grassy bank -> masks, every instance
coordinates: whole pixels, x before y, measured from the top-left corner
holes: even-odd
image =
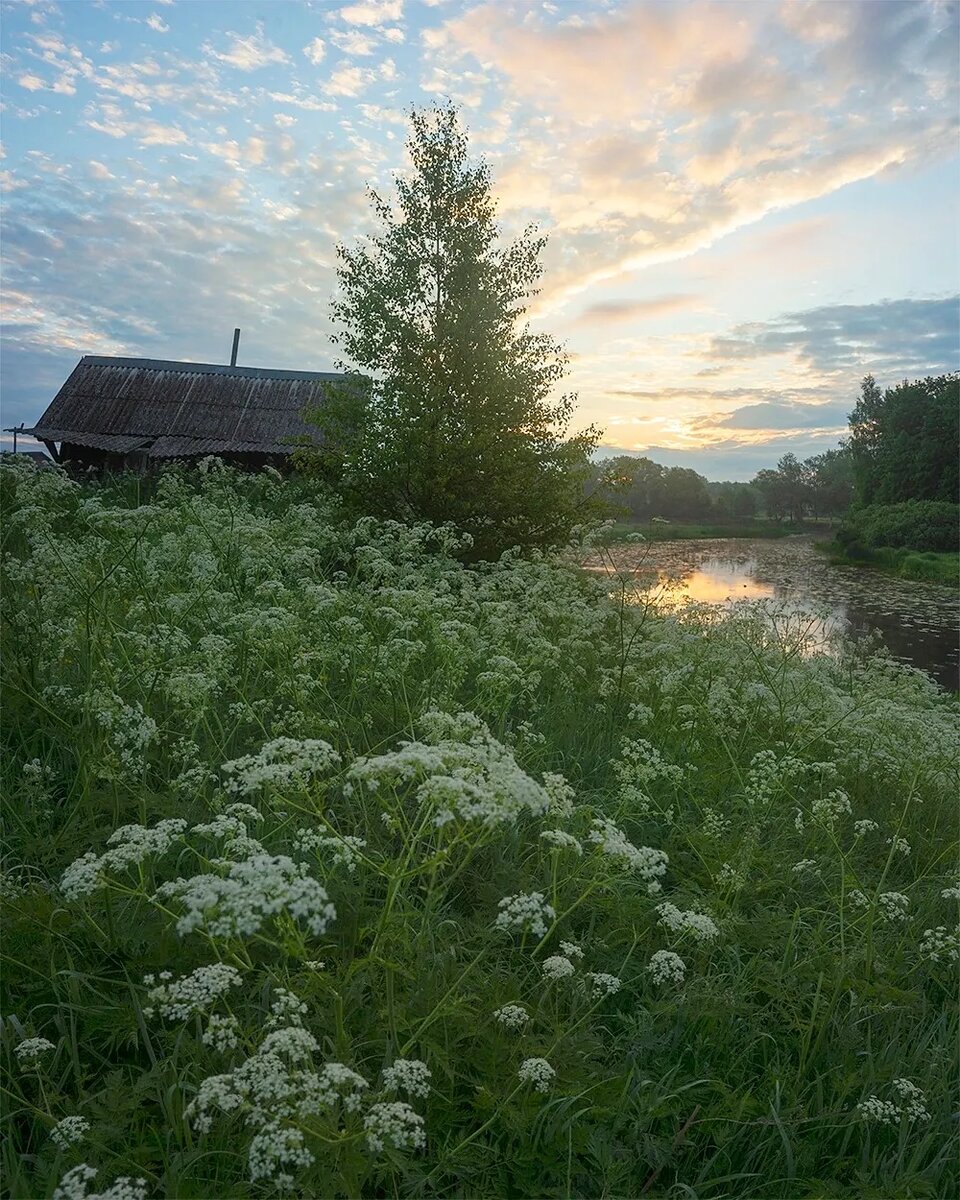
[[[683,524],[647,522],[629,522],[617,521],[611,529],[612,540],[624,540],[632,535],[640,534],[646,540],[654,541],[720,538],[779,538],[795,533],[811,531],[802,527],[763,521],[747,523],[705,524]]]
[[[887,547],[871,548],[857,546],[854,553],[850,553],[851,548],[834,541],[819,544],[818,548],[827,555],[831,563],[871,568],[898,578],[934,583],[955,588],[960,587],[960,553],[953,553],[913,550],[903,547]]]
[[[693,608],[673,618],[609,599],[610,584],[548,558],[463,568],[452,530],[344,519],[334,502],[268,476],[166,474],[146,505],[118,484],[98,488],[4,463],[3,785],[2,1167],[7,1195],[75,1198],[129,1177],[113,1199],[297,1196],[654,1197],[946,1196],[958,1192],[957,1153],[957,708],[924,675],[880,658],[802,657],[803,623]]]

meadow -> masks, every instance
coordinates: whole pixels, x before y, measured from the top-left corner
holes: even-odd
[[[578,569],[578,557],[598,553],[590,530],[563,557],[510,555],[466,568],[455,529],[346,518],[336,499],[270,473],[242,476],[208,461],[199,472],[79,484],[56,472],[3,464],[3,973],[2,978],[3,1194],[16,1198],[453,1197],[941,1197],[957,1194],[958,706],[922,673],[848,646],[809,656],[802,622],[740,606],[726,620],[698,605],[667,616],[637,594],[611,546],[603,579]]]

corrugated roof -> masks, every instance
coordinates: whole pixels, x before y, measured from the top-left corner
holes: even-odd
[[[291,439],[304,434],[317,438],[318,432],[301,418],[303,408],[322,404],[325,384],[348,378],[342,374],[290,371],[161,360],[86,356],[81,360],[34,428],[23,431],[48,441],[67,442],[121,452],[144,448],[153,458],[228,452],[290,453]]]

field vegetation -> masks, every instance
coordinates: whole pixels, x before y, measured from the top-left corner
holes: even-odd
[[[813,654],[798,618],[741,607],[725,620],[709,607],[659,614],[607,552],[608,578],[577,570],[578,542],[560,560],[536,554],[465,566],[464,536],[449,527],[350,517],[312,481],[240,475],[208,461],[200,471],[80,485],[57,472],[4,463],[3,651],[4,655],[2,1057],[5,1131],[0,1150],[5,1195],[63,1200],[301,1196],[642,1197],[940,1197],[957,1194],[957,706],[922,673],[841,645]]]

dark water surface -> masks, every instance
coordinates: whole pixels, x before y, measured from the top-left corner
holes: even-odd
[[[960,598],[952,588],[894,578],[868,568],[831,565],[809,537],[795,536],[779,539],[713,539],[652,542],[614,548],[616,564],[636,565],[641,587],[663,589],[664,598],[672,602],[684,598],[726,606],[745,599],[774,600],[794,611],[818,616],[823,639],[840,632],[859,641],[875,634],[894,657],[927,671],[945,688],[957,691],[960,672]],[[600,570],[600,561],[590,561],[587,566]]]

